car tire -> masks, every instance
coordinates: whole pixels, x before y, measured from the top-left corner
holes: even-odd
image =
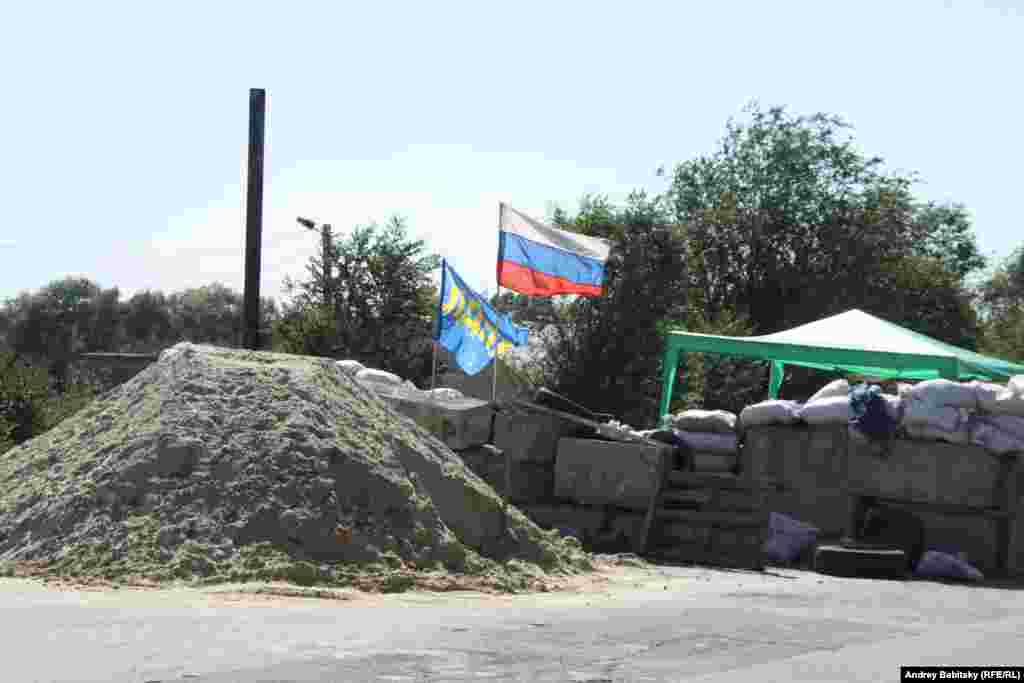
[[[823,545],[817,547],[814,554],[814,568],[817,572],[835,576],[868,578],[905,579],[907,574],[907,557],[905,552],[900,548],[868,547],[846,547],[839,545]]]

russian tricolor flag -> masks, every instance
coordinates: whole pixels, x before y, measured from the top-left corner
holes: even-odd
[[[542,297],[565,294],[572,294],[595,297],[602,296],[605,266],[611,249],[611,243],[607,240],[556,229],[539,222],[501,203],[500,210],[497,276],[498,285],[525,295]]]

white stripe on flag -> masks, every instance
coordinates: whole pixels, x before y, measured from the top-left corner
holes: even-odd
[[[553,228],[531,218],[507,205],[502,205],[500,230],[518,235],[537,243],[603,262],[607,261],[612,245],[610,241]]]

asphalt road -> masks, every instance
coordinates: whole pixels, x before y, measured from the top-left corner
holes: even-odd
[[[807,572],[780,571],[765,575],[663,567],[658,575],[630,576],[603,593],[482,598],[461,593],[436,596],[417,594],[348,600],[230,598],[191,591],[61,592],[23,581],[0,580],[0,622],[4,632],[0,680],[12,683],[35,681],[190,681],[214,683],[273,681],[627,681],[898,681],[900,665],[1024,665],[1024,591],[928,583],[834,579]]]

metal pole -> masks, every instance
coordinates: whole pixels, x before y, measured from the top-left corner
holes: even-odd
[[[496,400],[496,390],[498,375],[498,367],[499,359],[498,348],[500,348],[500,338],[495,350],[495,357],[493,363],[492,393],[491,400],[493,404]],[[499,241],[500,239],[500,233],[502,225],[503,211],[503,203],[499,203]],[[495,310],[497,310],[497,304],[500,300],[501,289],[500,280],[497,283],[497,292],[495,302]]]
[[[260,349],[259,311],[260,303],[259,281],[260,275],[264,157],[265,115],[266,94],[264,89],[254,88],[249,90],[249,144],[246,207],[246,237],[244,295],[244,347],[253,350]]]
[[[432,344],[433,349],[432,372],[432,376],[431,387],[432,393],[436,388],[437,373],[438,357],[438,344],[436,340]]]

